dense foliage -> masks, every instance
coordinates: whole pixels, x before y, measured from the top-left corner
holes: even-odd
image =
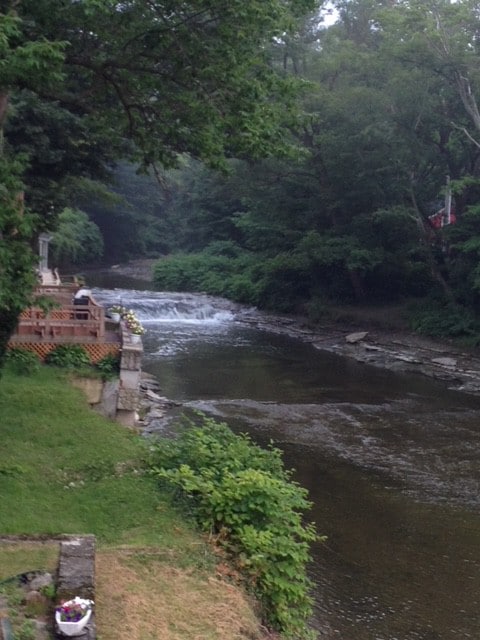
[[[293,30],[297,16],[315,6],[315,0],[236,0],[216,4],[206,0],[192,0],[180,3],[134,0],[127,2],[88,0],[7,0],[0,5],[0,275],[0,363],[20,312],[29,302],[33,285],[34,245],[39,232],[54,229],[58,214],[67,206],[73,207],[94,181],[107,179],[114,161],[127,158],[158,173],[160,166],[175,166],[180,154],[190,154],[213,166],[223,166],[226,156],[259,157],[271,154],[286,154],[292,145],[288,130],[295,120],[293,108],[297,88],[294,79],[281,75],[269,63],[269,42]]]
[[[88,367],[90,364],[90,358],[86,350],[81,345],[75,344],[61,344],[56,346],[53,350],[49,352],[45,359],[45,362],[50,365],[68,369],[78,369],[84,367]]]
[[[58,215],[58,226],[51,244],[52,263],[58,266],[81,264],[100,259],[103,254],[103,238],[97,225],[89,219],[88,215],[82,211],[66,208]]]
[[[40,369],[40,360],[35,353],[25,348],[17,347],[7,351],[5,359],[8,367],[15,373],[19,375],[30,375],[36,372]]]
[[[309,545],[316,537],[313,524],[303,524],[302,515],[310,506],[305,490],[292,481],[290,472],[284,469],[279,449],[263,449],[256,445],[245,435],[236,435],[225,425],[204,417],[201,425],[197,426],[190,422],[175,440],[163,439],[152,448],[152,471],[164,485],[172,487],[178,496],[184,496],[194,516],[203,529],[217,536],[218,542],[235,555],[237,565],[264,607],[264,615],[267,622],[285,633],[285,637],[298,638],[309,637],[307,622],[311,613],[310,582],[306,576],[306,565],[309,559]]]
[[[230,162],[230,175],[220,177],[194,163],[170,178],[173,192],[166,214],[179,222],[176,229],[183,255],[169,256],[158,263],[155,277],[158,288],[199,289],[279,310],[309,310],[329,301],[368,304],[427,298],[430,321],[419,307],[412,306],[414,327],[438,335],[478,335],[476,316],[480,310],[478,200],[480,193],[480,120],[477,99],[479,90],[478,5],[474,1],[381,2],[352,0],[333,2],[339,19],[326,29],[318,22],[306,22],[294,41],[283,42],[284,68],[310,82],[304,96],[304,121],[297,138],[305,154],[295,160],[268,160],[258,163]],[[440,212],[448,204],[448,178],[453,197],[453,224],[448,224]]]
[[[0,353],[31,288],[32,254],[24,249],[40,231],[54,227],[63,208],[86,211],[94,225],[89,232],[80,219],[69,227],[82,241],[83,256],[64,233],[64,261],[88,261],[99,254],[98,229],[103,238],[107,263],[140,256],[169,256],[156,270],[158,287],[204,290],[276,310],[295,311],[316,308],[324,301],[370,304],[414,298],[441,299],[439,315],[480,312],[479,234],[480,156],[478,5],[474,0],[381,0],[333,0],[336,21],[326,26],[314,0],[241,0],[218,4],[202,0],[180,3],[95,1],[12,0],[1,15],[0,123],[5,139],[1,149],[2,197],[0,295]],[[453,194],[454,224],[443,224],[441,211],[448,200],[447,180]],[[94,181],[112,179],[110,192]]]

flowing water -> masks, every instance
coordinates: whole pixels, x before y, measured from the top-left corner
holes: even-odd
[[[122,302],[135,310],[146,327],[144,369],[159,378],[163,395],[227,421],[235,430],[247,431],[261,444],[272,439],[285,453],[286,465],[296,469],[295,479],[308,488],[314,504],[313,517],[321,533],[329,536],[326,543],[315,546],[311,574],[315,584],[315,625],[321,638],[349,640],[444,640],[480,638],[480,427],[478,419],[480,399],[451,391],[427,379],[396,374],[316,350],[301,340],[254,329],[244,320],[255,312],[207,296],[98,289],[95,296],[107,304]],[[167,421],[155,425],[159,433],[172,428]]]

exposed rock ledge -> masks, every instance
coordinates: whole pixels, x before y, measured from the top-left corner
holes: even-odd
[[[159,395],[160,385],[154,376],[142,371],[140,383],[140,405],[139,403],[140,414],[136,422],[136,426],[142,430],[146,429],[153,423],[164,418],[170,409],[179,405],[179,403],[174,402],[163,396]]]
[[[345,336],[345,341],[326,344],[321,341],[313,343],[317,348],[321,348],[348,356],[365,363],[397,371],[419,374],[442,381],[450,388],[473,394],[480,394],[480,362],[479,358],[470,353],[454,349],[440,344],[418,339],[414,336],[388,336],[368,333],[363,339],[352,343],[347,340],[349,336]]]

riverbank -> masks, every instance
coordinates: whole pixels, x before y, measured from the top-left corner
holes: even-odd
[[[374,308],[364,308],[353,306],[345,306],[326,309],[325,320],[315,324],[303,317],[255,312],[242,312],[240,321],[263,330],[286,334],[311,343],[317,348],[351,358],[366,364],[402,373],[425,376],[439,381],[448,388],[480,396],[480,350],[462,347],[452,341],[432,340],[409,331],[405,318],[405,308],[401,304]],[[111,267],[108,271],[152,283],[152,269],[157,259],[140,259]]]
[[[130,430],[93,412],[81,392],[66,383],[64,376],[44,366],[41,371],[26,378],[4,371],[0,386],[0,404],[2,408],[2,445],[0,453],[0,494],[2,498],[0,544],[0,582],[21,573],[38,569],[52,570],[54,562],[50,557],[40,560],[29,552],[29,540],[42,545],[62,534],[93,534],[97,537],[96,570],[96,627],[101,640],[153,638],[175,640],[181,637],[207,637],[218,640],[262,639],[266,637],[252,605],[242,590],[224,580],[221,572],[223,560],[217,558],[210,544],[172,507],[168,498],[162,494],[155,479],[145,471],[146,441]],[[12,611],[21,604],[15,598]],[[112,618],[112,597],[116,614]],[[45,638],[39,633],[35,639]]]

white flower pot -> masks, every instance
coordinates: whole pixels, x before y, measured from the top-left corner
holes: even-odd
[[[140,343],[141,341],[141,335],[137,334],[131,334],[131,339],[132,343]]]
[[[121,318],[120,313],[113,313],[113,312],[109,315],[111,316],[111,320],[115,323],[119,323]]]
[[[65,636],[74,636],[81,635],[84,629],[88,623],[92,614],[92,610],[88,609],[85,615],[79,621],[75,622],[71,622],[61,621],[59,612],[55,612],[55,618],[58,630]]]

